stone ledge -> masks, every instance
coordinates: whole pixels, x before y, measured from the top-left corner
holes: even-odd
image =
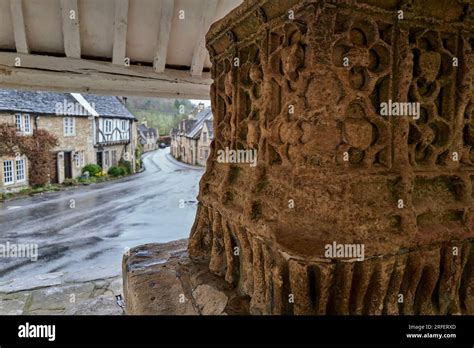
[[[123,260],[124,298],[126,305],[126,314],[133,315],[236,315],[249,313],[249,297],[240,295],[223,279],[211,273],[207,265],[191,261],[186,250],[188,240],[180,240],[164,244],[147,244],[131,249]]]

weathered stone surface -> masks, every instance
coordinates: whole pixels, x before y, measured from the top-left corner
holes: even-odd
[[[125,256],[123,261],[124,275],[124,297],[126,304],[126,314],[137,315],[151,314],[156,315],[195,315],[200,314],[205,315],[248,314],[248,297],[240,295],[223,279],[211,273],[207,265],[193,262],[188,258],[186,250],[187,240],[165,244],[149,244],[130,250],[129,255]]]
[[[19,292],[21,293],[0,294],[0,314],[5,315],[20,315],[24,314],[25,307],[27,303],[30,293],[26,292]]]
[[[209,285],[205,284],[203,285],[199,285],[193,292],[193,297],[196,303],[201,314],[206,315],[219,315],[223,313],[226,306],[228,302],[228,297],[222,292],[217,290]]]
[[[75,303],[89,298],[91,295],[94,288],[94,285],[90,283],[84,283],[86,284],[73,285],[61,287],[50,287],[33,291],[29,302],[30,304],[25,310],[31,313],[40,310],[64,310],[69,307],[74,306]]]
[[[98,296],[98,297],[81,302],[80,304],[71,308],[67,310],[64,314],[69,315],[122,315],[123,313],[122,309],[118,306],[114,298],[106,296]]]
[[[403,5],[395,1],[249,0],[211,27],[206,44],[211,52],[213,83],[211,90],[215,135],[210,158],[200,186],[198,214],[190,236],[189,254],[197,262],[205,262],[210,270],[242,294],[250,297],[250,314],[474,314],[474,217],[473,213],[474,151],[472,140],[474,94],[472,88],[474,65],[474,26],[465,1],[440,1],[412,0]],[[365,245],[365,261],[343,260],[325,256],[325,246],[333,243]],[[217,161],[217,150],[258,149],[257,167],[245,163],[223,163]],[[419,115],[381,116],[382,103],[420,103]]]
[[[82,314],[99,315],[103,314],[116,315],[121,315],[123,312],[116,302],[115,296],[121,294],[122,282],[122,277],[106,279],[90,282],[66,284],[57,284],[27,291],[23,291],[6,293],[0,293],[0,315],[48,315],[71,314]],[[39,284],[33,282],[32,286],[36,288]]]
[[[127,314],[151,314],[170,315],[177,314],[192,315],[196,313],[190,300],[185,293],[176,272],[176,267],[182,256],[179,252],[184,250],[186,245],[186,241],[180,241],[170,245],[159,245],[149,244],[132,249],[129,254],[124,256],[123,264],[124,272],[124,295]],[[178,253],[174,257],[172,253]]]
[[[0,292],[5,293],[12,293],[21,291],[41,288],[50,286],[54,286],[62,284],[63,278],[63,273],[59,272],[49,273],[50,274],[39,275],[33,278],[34,279],[28,278],[29,279],[18,278],[0,283]]]

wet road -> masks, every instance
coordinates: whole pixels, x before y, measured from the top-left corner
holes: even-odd
[[[69,282],[82,281],[112,277],[121,274],[121,261],[123,252],[128,248],[151,242],[164,242],[188,237],[195,216],[196,208],[195,202],[200,178],[204,172],[178,163],[170,157],[168,147],[149,154],[144,159],[146,170],[141,173],[119,181],[86,186],[61,192],[44,194],[40,196],[0,203],[0,244],[12,243],[19,244],[38,244],[38,260],[34,262],[25,258],[0,258],[0,282],[10,281],[15,278],[26,280],[32,277],[58,271],[64,274],[64,280]]]

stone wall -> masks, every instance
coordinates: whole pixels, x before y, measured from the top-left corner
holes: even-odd
[[[30,167],[29,162],[27,157],[23,155],[19,158],[8,156],[0,156],[0,193],[9,192],[17,192],[23,189],[28,187],[29,183],[29,173]],[[5,185],[4,182],[5,182],[4,161],[12,161],[13,165],[13,175],[14,183]],[[22,159],[25,161],[25,180],[21,181],[17,181],[16,176],[16,161]]]
[[[18,182],[16,179],[16,162],[17,158],[10,156],[0,156],[0,193],[7,192],[17,192],[29,186],[29,161],[23,154],[20,158],[25,160],[25,166],[26,164],[25,173],[25,180]],[[10,160],[13,162],[13,167],[14,183],[6,185],[4,183],[4,166],[3,162]],[[15,127],[15,118],[14,114],[9,113],[5,112],[0,112],[0,124],[8,124]]]
[[[198,165],[205,166],[210,152],[210,147],[212,140],[209,134],[209,130],[206,124],[207,123],[204,123],[200,136],[197,140],[197,156],[196,161]],[[204,140],[204,138],[203,134],[206,133],[206,137]],[[206,153],[207,151],[207,155],[206,157]]]
[[[474,64],[474,6],[463,0],[358,1],[250,0],[212,26],[207,36],[207,46],[211,54],[213,82],[211,90],[215,137],[207,167],[200,186],[198,214],[190,236],[189,253],[194,260],[208,263],[210,270],[251,298],[250,311],[255,314],[474,314],[474,166],[474,121],[472,83]],[[254,168],[247,163],[220,163],[217,151],[225,148],[237,150],[255,149],[259,152],[257,164]],[[420,105],[417,116],[381,116],[382,102]],[[364,246],[363,262],[346,255],[342,258],[325,254],[327,246],[334,244]]]
[[[58,146],[53,149],[53,152],[57,153],[56,159],[57,163],[57,177],[59,184],[65,181],[64,157],[64,152],[72,152],[72,156],[76,152],[84,152],[84,165],[91,163],[96,163],[95,154],[93,144],[93,136],[92,121],[87,117],[74,117],[75,123],[75,134],[67,137],[64,133],[64,117],[55,115],[40,115],[37,125],[38,129],[42,129],[46,130],[58,138]],[[83,165],[77,166],[74,160],[72,160],[72,177],[75,178],[83,173],[81,172]]]

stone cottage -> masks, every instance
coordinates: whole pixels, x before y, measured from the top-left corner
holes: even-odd
[[[102,167],[105,172],[111,167],[119,164],[120,158],[130,162],[132,170],[135,168],[135,152],[138,140],[137,135],[137,119],[129,111],[122,100],[117,97],[85,94],[84,98],[89,104],[93,105],[96,112],[94,116],[93,131],[94,136],[93,140],[95,152],[95,163]]]
[[[213,138],[213,129],[212,122],[213,116],[210,108],[206,108],[191,118],[181,121],[178,128],[174,128],[170,131],[171,141],[171,153],[173,157],[185,163],[196,165],[205,165],[210,152],[210,145]]]
[[[213,123],[213,119],[208,119],[203,122],[201,131],[199,136],[197,140],[197,164],[202,165],[200,166],[205,166],[210,153],[210,147],[212,140],[214,136]]]
[[[62,183],[69,178],[74,178],[80,175],[83,167],[87,164],[94,163],[101,165],[104,170],[117,163],[120,158],[129,159],[133,164],[136,141],[133,136],[136,119],[116,97],[108,96],[84,95],[73,93],[62,93],[40,92],[11,90],[1,89],[0,94],[0,123],[7,123],[15,126],[17,130],[26,136],[31,135],[35,129],[43,129],[54,135],[58,140],[58,144],[51,155],[51,165],[54,169],[50,178],[50,183]],[[18,190],[28,185],[28,159],[20,154],[14,158],[0,158],[0,192]]]
[[[153,128],[148,128],[146,123],[143,123],[138,126],[138,140],[142,146],[143,148],[143,152],[147,152],[156,150],[158,148],[158,144],[159,136],[157,129]]]

